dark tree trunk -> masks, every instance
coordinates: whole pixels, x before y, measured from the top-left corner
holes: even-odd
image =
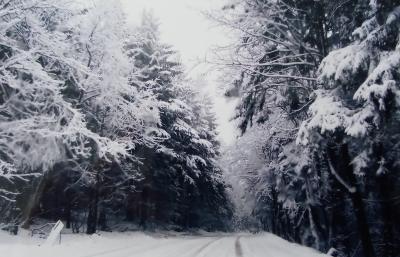
[[[375,255],[370,233],[369,230],[369,226],[366,215],[365,214],[365,208],[361,195],[357,190],[355,193],[351,194],[351,199],[353,204],[354,210],[356,216],[358,229],[358,232],[360,236],[363,250],[365,256],[368,257],[374,257]]]
[[[34,215],[38,208],[40,200],[49,182],[50,178],[50,174],[47,174],[40,178],[40,180],[33,190],[34,190],[33,194],[30,196],[28,201],[27,202],[23,211],[23,219],[22,228],[27,229],[29,229],[30,226]]]
[[[98,207],[98,198],[97,193],[95,189],[92,189],[90,200],[88,208],[87,226],[87,230],[86,233],[89,234],[93,234],[97,231],[97,227]]]
[[[278,233],[277,229],[278,217],[278,209],[277,194],[274,188],[271,189],[272,203],[272,217],[271,221],[272,225],[271,227],[272,231],[271,231],[273,234],[277,234]]]
[[[349,227],[349,223],[346,217],[347,208],[349,201],[346,199],[348,195],[344,188],[341,187],[339,182],[334,179],[332,181],[332,190],[330,202],[331,203],[327,208],[331,209],[328,211],[329,215],[328,219],[329,221],[329,228],[328,245],[342,252],[350,253],[352,250],[352,244],[351,240],[347,240],[343,238],[343,235],[347,235],[351,233],[353,229],[353,223]]]
[[[71,204],[68,198],[67,203],[64,210],[64,218],[66,223],[66,227],[67,229],[71,228]]]
[[[383,240],[383,245],[384,243],[382,257],[396,257],[398,252],[396,252],[395,239],[394,232],[393,234],[393,229],[395,225],[395,218],[393,214],[395,213],[392,203],[393,199],[391,201],[393,189],[392,184],[393,178],[388,174],[384,174],[378,177],[378,182],[379,190],[381,197],[381,207],[383,226],[383,234],[382,232]]]
[[[105,210],[102,207],[101,210],[99,213],[98,224],[100,228],[101,231],[108,231],[107,222],[107,218]]]
[[[361,240],[361,244],[363,251],[365,257],[375,257],[375,253],[373,245],[371,238],[367,216],[366,215],[364,203],[362,199],[362,195],[357,187],[357,181],[354,172],[347,144],[342,144],[339,150],[339,154],[340,158],[336,158],[333,148],[329,149],[328,153],[329,157],[333,162],[334,159],[336,164],[335,166],[340,168],[337,171],[338,175],[347,180],[347,184],[348,184],[356,190],[350,192],[349,188],[345,188],[349,194],[352,203],[357,224],[357,228],[359,236]]]
[[[88,234],[92,234],[96,233],[97,229],[98,219],[98,213],[99,193],[99,172],[97,172],[95,185],[91,188],[90,193],[90,198],[88,209],[87,225],[87,229],[86,233]]]
[[[147,229],[147,225],[149,218],[149,203],[148,201],[150,188],[149,190],[148,186],[145,186],[142,191],[141,196],[140,214],[140,226],[145,230]]]
[[[326,39],[327,37],[325,29],[325,27],[327,23],[325,15],[326,14],[325,7],[323,3],[323,1],[314,1],[314,7],[315,23],[317,35],[317,41],[316,43],[318,47],[319,52],[324,58],[328,53],[328,44]]]

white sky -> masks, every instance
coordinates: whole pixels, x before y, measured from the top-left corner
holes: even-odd
[[[216,45],[223,45],[227,43],[228,39],[223,31],[202,15],[201,11],[221,8],[226,0],[120,0],[124,5],[129,20],[134,23],[139,23],[144,9],[153,10],[154,15],[159,18],[160,23],[161,39],[165,42],[174,46],[180,53],[182,61],[190,72],[189,76],[195,77],[203,74],[208,84],[207,91],[214,98],[215,104],[215,111],[218,118],[220,139],[223,143],[228,144],[234,140],[235,136],[235,129],[233,124],[229,120],[232,116],[234,103],[228,101],[221,96],[222,93],[217,93],[217,83],[215,78],[219,76],[217,71],[210,71],[211,66],[203,63],[199,65],[200,60],[204,60],[210,48]]]

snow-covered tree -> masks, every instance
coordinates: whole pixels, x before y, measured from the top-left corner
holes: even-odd
[[[70,40],[75,49],[74,57],[89,67],[90,74],[81,73],[76,75],[77,84],[70,85],[70,89],[79,95],[78,103],[83,109],[92,130],[101,135],[122,143],[129,147],[129,153],[133,152],[137,145],[151,145],[155,143],[150,133],[152,127],[158,125],[158,114],[154,108],[154,102],[142,88],[133,86],[130,82],[136,67],[132,66],[126,47],[129,33],[122,7],[118,2],[97,1],[93,7],[68,23],[67,33],[71,33]],[[92,197],[99,198],[103,187],[99,182],[106,183],[106,178],[115,179],[115,169],[112,177],[106,176],[106,170],[110,170],[106,163],[94,159],[91,163],[93,172],[89,172],[89,176],[93,176]],[[134,170],[129,167],[129,171],[122,172],[123,177],[118,177],[120,184],[135,178]],[[98,201],[92,201],[94,205],[92,209],[93,215],[92,223],[93,229],[88,228],[92,234],[95,230]],[[120,166],[121,169],[127,168]]]
[[[391,213],[397,205],[389,199],[395,197],[394,189],[399,183],[398,178],[399,134],[396,130],[399,125],[399,78],[398,68],[400,57],[398,50],[399,22],[399,3],[395,1],[371,1],[373,15],[354,31],[353,35],[356,40],[348,46],[331,52],[323,61],[319,70],[319,77],[320,87],[314,93],[314,101],[310,108],[310,118],[302,124],[298,138],[298,143],[308,146],[314,151],[324,151],[329,169],[336,180],[347,193],[351,200],[363,249],[364,256],[375,256],[375,251],[378,255],[391,256],[397,252],[395,234],[395,227],[399,225],[393,219]],[[380,211],[382,224],[377,226],[370,226],[368,217],[369,207]],[[371,227],[382,231],[383,239],[383,247],[373,243],[382,239],[373,237]],[[382,203],[370,207],[364,202],[365,198]]]
[[[142,24],[137,31],[138,35],[126,46],[130,54],[136,61],[134,65],[140,69],[139,81],[132,80],[133,85],[140,87],[140,82],[144,83],[146,90],[156,97],[158,104],[154,107],[159,110],[161,123],[158,128],[153,130],[152,135],[165,140],[157,147],[149,147],[145,146],[135,151],[144,160],[139,167],[144,180],[137,183],[138,191],[132,193],[130,203],[128,207],[130,219],[135,219],[144,227],[154,226],[158,223],[179,228],[200,227],[210,229],[223,228],[226,224],[219,223],[230,215],[226,205],[225,188],[221,178],[221,173],[216,162],[216,157],[218,153],[218,145],[215,133],[215,124],[212,119],[213,115],[206,111],[207,106],[201,100],[199,94],[190,85],[191,81],[185,81],[183,69],[178,60],[176,52],[169,46],[160,42],[157,27],[157,23],[150,13],[145,13]]]
[[[160,225],[178,229],[191,228],[204,228],[210,230],[227,228],[230,215],[230,207],[225,194],[225,187],[217,161],[219,144],[217,140],[215,119],[209,99],[201,94],[192,81],[184,79],[184,72],[175,52],[170,46],[162,43],[158,37],[157,24],[151,16],[145,13],[142,26],[129,30],[119,3],[105,1],[95,1],[94,5],[77,11],[59,26],[60,33],[65,35],[65,43],[69,45],[64,54],[80,65],[65,71],[65,85],[62,91],[62,97],[78,110],[84,119],[85,125],[90,132],[123,147],[125,155],[119,157],[108,154],[101,158],[96,154],[97,148],[89,142],[89,155],[85,157],[73,157],[67,161],[59,162],[44,176],[31,185],[34,197],[30,197],[27,189],[18,204],[23,207],[28,205],[27,220],[35,216],[48,219],[63,219],[74,232],[94,233],[97,229],[106,230],[125,219],[147,229]]]
[[[98,133],[129,145],[133,149],[135,144],[152,143],[150,138],[146,138],[146,126],[157,125],[157,113],[151,110],[153,104],[140,89],[129,84],[132,68],[125,46],[129,32],[122,6],[117,2],[97,1],[94,7],[74,19],[68,24],[67,33],[71,33],[69,40],[74,47],[74,58],[85,64],[91,72],[87,74],[83,73],[76,74],[77,83],[74,88],[79,97],[78,104],[82,106],[92,128]]]
[[[0,175],[7,180],[18,179],[25,179],[29,173],[42,174],[53,167],[56,163],[75,158],[87,158],[92,155],[92,148],[96,148],[95,154],[101,158],[112,156],[116,158],[127,153],[126,145],[106,137],[101,136],[88,128],[85,116],[68,96],[64,94],[69,76],[77,71],[88,74],[89,70],[64,52],[71,47],[67,42],[67,35],[59,31],[59,25],[67,21],[72,12],[67,9],[64,2],[56,1],[14,1],[2,2],[1,35],[1,81],[0,146]]]
[[[31,183],[31,197],[21,197],[20,205],[27,226],[47,187],[51,181],[63,177],[62,173],[71,173],[68,178],[74,178],[80,183],[96,187],[107,169],[115,163],[136,161],[132,153],[137,145],[155,144],[154,138],[150,133],[158,122],[158,110],[154,110],[153,98],[149,98],[147,93],[130,84],[132,69],[128,54],[125,48],[128,28],[121,7],[118,3],[106,1],[97,1],[94,6],[81,10],[70,2],[56,1],[20,1],[15,0],[2,3],[1,34],[1,69],[2,73],[0,127],[0,152],[1,196],[8,201],[17,196],[11,189],[16,179]],[[119,179],[129,181],[136,177],[134,169],[128,171],[122,167]],[[89,201],[95,203],[91,211],[97,215],[97,201]],[[104,17],[108,17],[109,22],[104,22]],[[31,176],[38,178],[30,181]]]
[[[220,54],[222,63],[232,68],[240,75],[234,83],[232,89],[228,90],[227,95],[233,95],[236,90],[241,100],[236,112],[240,130],[245,134],[243,138],[264,137],[255,143],[257,149],[262,149],[260,154],[264,160],[264,164],[247,177],[247,187],[251,189],[256,201],[252,215],[256,216],[262,228],[296,241],[301,241],[297,231],[300,226],[291,226],[295,223],[305,224],[303,216],[311,218],[312,214],[306,211],[305,202],[309,202],[304,191],[298,184],[310,179],[302,170],[306,163],[301,152],[296,149],[295,140],[299,123],[306,118],[306,112],[311,102],[309,96],[315,85],[315,73],[322,56],[328,51],[326,29],[322,20],[325,14],[320,7],[325,6],[328,2],[302,1],[249,1],[245,2],[234,2],[225,8],[226,15],[215,19],[238,32],[240,41],[230,51],[228,61],[224,53]],[[294,227],[291,231],[283,229],[287,226]],[[305,234],[314,234],[307,229]]]
[[[240,129],[250,134],[243,138],[258,134],[251,127],[261,122],[265,139],[260,141],[258,147],[263,149],[265,165],[252,175],[247,183],[252,195],[265,191],[272,192],[254,206],[252,215],[274,223],[263,227],[287,238],[327,251],[332,246],[346,253],[357,247],[348,236],[355,230],[359,232],[354,238],[360,238],[363,243],[365,256],[372,256],[371,241],[378,242],[382,239],[369,234],[367,213],[371,215],[378,209],[386,217],[382,223],[370,230],[382,229],[386,233],[388,245],[395,245],[390,225],[395,223],[388,213],[397,205],[363,203],[367,197],[371,202],[394,197],[385,188],[395,188],[399,180],[392,179],[396,172],[373,180],[367,170],[377,170],[379,174],[388,174],[387,170],[397,171],[394,160],[398,153],[396,144],[397,134],[394,129],[398,121],[391,88],[384,82],[387,75],[395,81],[396,77],[387,65],[397,58],[389,56],[396,52],[397,38],[396,11],[391,12],[399,4],[395,1],[372,1],[373,9],[369,10],[368,1],[233,1],[224,8],[226,15],[213,18],[235,31],[240,40],[228,54],[219,51],[217,62],[233,69],[238,75],[227,95],[242,98],[237,113]],[[374,214],[370,219],[378,218],[380,214]],[[391,61],[379,63],[386,58]],[[383,88],[374,85],[383,83]],[[359,40],[354,44],[353,36]],[[305,145],[296,145],[296,137],[298,142]]]

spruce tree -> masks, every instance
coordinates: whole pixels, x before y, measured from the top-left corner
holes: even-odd
[[[398,154],[398,147],[395,142],[399,135],[393,128],[398,126],[399,118],[399,111],[397,99],[398,89],[398,25],[399,14],[396,1],[375,1],[371,6],[373,15],[354,31],[353,35],[356,40],[348,46],[331,52],[324,60],[320,67],[320,88],[315,91],[315,101],[310,108],[311,118],[303,124],[299,134],[298,142],[307,145],[312,149],[325,152],[329,170],[351,199],[357,229],[362,245],[364,256],[393,256],[397,249],[394,235],[398,224],[389,213],[395,212],[396,204],[390,200],[394,196],[389,192],[389,188],[394,189],[398,183],[397,177],[399,168],[393,158]],[[383,222],[379,225],[372,227],[369,219],[372,208],[381,210],[378,218]],[[380,238],[373,234],[373,227],[381,232],[383,236],[383,248],[379,247]],[[368,205],[366,199],[373,202],[378,198],[379,205]]]
[[[153,108],[158,108],[160,115],[160,126],[151,133],[162,140],[159,147],[140,147],[135,153],[144,160],[139,166],[143,179],[137,183],[137,193],[132,193],[131,200],[128,204],[128,212],[131,219],[135,219],[145,228],[159,224],[177,229],[202,228],[210,229],[225,228],[224,222],[229,218],[229,209],[226,202],[225,187],[221,179],[221,173],[216,162],[218,145],[215,133],[215,124],[212,119],[212,114],[204,112],[206,108],[199,100],[199,93],[190,87],[189,81],[185,83],[183,69],[176,57],[176,52],[169,46],[160,42],[156,22],[149,13],[145,13],[142,24],[138,31],[142,37],[137,37],[138,41],[131,43],[129,47],[131,55],[136,61],[136,65],[141,71],[140,80],[145,83],[146,88],[159,102]],[[138,82],[133,81],[134,86]]]

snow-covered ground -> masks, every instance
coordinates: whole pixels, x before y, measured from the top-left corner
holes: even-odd
[[[322,257],[326,256],[311,249],[290,243],[273,235],[266,233],[254,235],[250,234],[205,234],[197,236],[160,233],[161,234],[129,233],[105,233],[90,236],[84,235],[63,234],[61,244],[53,246],[43,246],[43,240],[36,238],[31,238],[26,231],[19,236],[12,236],[0,231],[0,255],[3,257]]]

